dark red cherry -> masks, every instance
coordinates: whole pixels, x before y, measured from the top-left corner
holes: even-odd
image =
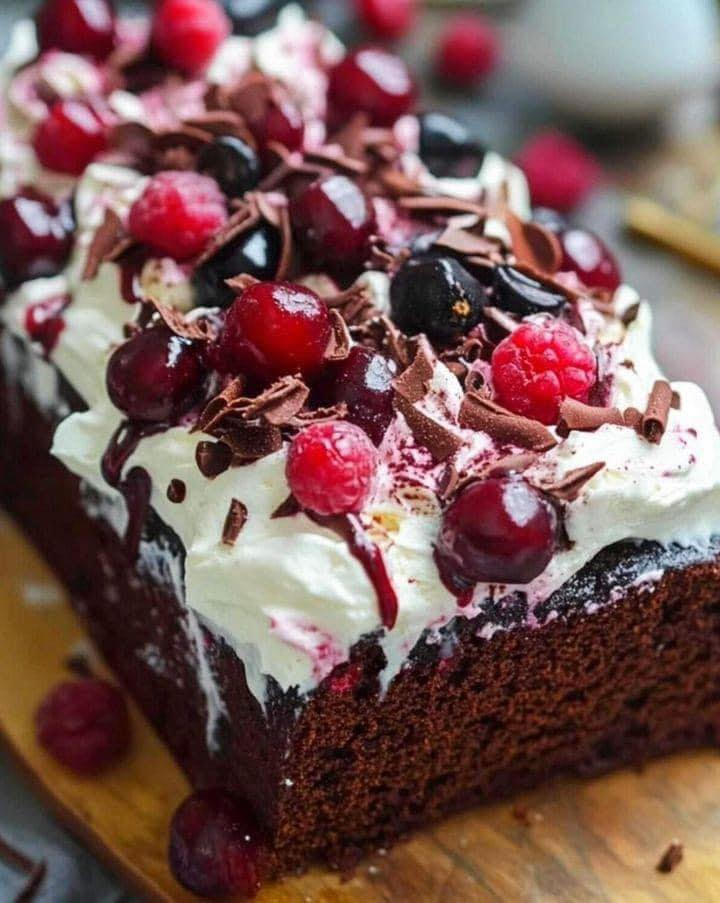
[[[400,117],[411,110],[416,100],[417,90],[414,80],[405,62],[400,58],[378,47],[364,47],[351,52],[331,70],[328,94],[331,115],[338,123],[347,120],[355,113],[363,111],[369,114],[374,125],[391,126]]]
[[[613,292],[620,286],[622,279],[619,267],[614,256],[600,238],[588,230],[571,228],[560,233],[559,237],[563,251],[561,270],[574,272],[588,288],[602,288]]]
[[[80,774],[96,774],[118,759],[128,748],[131,737],[130,719],[125,698],[118,688],[102,680],[89,678],[61,683],[46,696],[36,714],[36,726],[39,743],[63,765]]]
[[[58,206],[51,198],[28,188],[15,197],[0,202],[0,269],[7,286],[12,287],[25,280],[56,275],[64,267],[72,246],[72,217],[68,206]]]
[[[55,102],[44,120],[40,122],[33,135],[32,144],[39,161],[47,169],[79,177],[98,154],[102,153],[107,148],[107,127],[94,107],[84,101],[69,99]]]
[[[59,49],[68,52],[103,59],[111,53],[116,43],[116,23],[113,5],[109,0],[45,0],[36,18],[38,37],[41,50]]]
[[[558,534],[557,516],[555,510],[541,493],[522,479],[514,477],[493,477],[467,485],[449,506],[444,514],[436,551],[438,565],[445,582],[459,591],[463,588],[476,583],[527,584],[544,571],[553,556]]]
[[[246,120],[249,128],[261,149],[264,162],[272,158],[264,151],[269,142],[278,142],[291,151],[297,150],[302,147],[304,136],[304,121],[301,113],[293,101],[278,92],[263,105],[246,111]]]
[[[328,402],[333,403],[346,403],[348,410],[347,419],[363,429],[375,444],[379,445],[393,417],[393,381],[395,374],[394,366],[383,356],[363,346],[354,346],[346,359],[330,368],[326,388]]]
[[[319,296],[308,288],[290,283],[266,283],[251,285],[229,308],[221,335],[213,357],[219,367],[227,372],[241,373],[266,381],[285,375],[300,373],[307,377],[315,375],[322,367],[324,354],[331,335],[330,317],[326,306]]]
[[[110,400],[131,420],[148,422],[173,421],[190,409],[199,398],[205,379],[200,350],[195,343],[175,335],[164,325],[158,325],[137,334],[115,350],[108,364],[106,378]]]
[[[43,347],[46,357],[52,352],[65,326],[65,321],[62,315],[70,300],[68,295],[57,295],[32,304],[25,311],[25,328],[31,340],[38,343]]]
[[[352,272],[361,268],[367,256],[369,240],[376,228],[375,214],[371,203],[356,182],[343,175],[330,175],[313,182],[292,200],[290,208],[292,224],[299,242],[312,258],[314,263],[325,266],[333,272]]]
[[[212,897],[240,894],[251,898],[260,888],[260,861],[263,848],[259,828],[248,806],[223,789],[205,789],[192,794],[179,806],[172,818],[168,853],[171,870],[178,881],[195,894]]]

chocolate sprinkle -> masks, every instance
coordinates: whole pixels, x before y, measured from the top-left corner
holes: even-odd
[[[209,479],[213,479],[227,470],[231,464],[232,458],[232,451],[230,447],[223,442],[200,441],[196,448],[196,461],[198,468],[203,475]]]
[[[559,501],[572,502],[578,498],[587,483],[606,466],[604,461],[595,463],[569,471],[561,480],[547,484],[541,484],[539,488]]]
[[[181,479],[173,478],[170,482],[167,489],[167,497],[170,502],[177,504],[181,503],[185,500],[186,494],[186,485]]]
[[[642,434],[650,442],[656,444],[660,442],[666,430],[669,413],[673,400],[673,392],[669,383],[664,380],[657,380],[651,391],[647,407],[642,420]]]
[[[674,871],[681,862],[684,855],[684,846],[679,840],[675,839],[669,845],[661,857],[656,866],[656,870],[661,873],[668,874]]]
[[[593,431],[606,424],[622,426],[626,425],[623,415],[617,408],[597,407],[585,404],[576,400],[568,398],[561,403],[559,420],[557,428],[557,433],[565,439],[572,430],[585,431]]]
[[[512,445],[537,451],[546,451],[558,444],[551,433],[539,422],[513,413],[475,391],[468,391],[464,397],[460,411],[459,420],[462,427],[484,432],[501,445]]]
[[[233,546],[237,540],[248,518],[248,512],[247,508],[242,502],[235,498],[232,498],[224,524],[222,534],[222,541],[224,545]]]

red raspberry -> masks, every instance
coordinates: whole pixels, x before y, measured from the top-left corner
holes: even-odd
[[[558,419],[560,403],[568,397],[586,403],[597,378],[597,364],[594,354],[583,342],[578,331],[562,320],[543,319],[525,322],[497,346],[492,357],[492,380],[498,401],[511,411],[547,424],[555,424]]]
[[[49,170],[76,176],[81,175],[85,169],[107,146],[107,134],[106,125],[92,106],[85,102],[76,100],[60,100],[53,105],[48,115],[40,124],[36,130],[33,139],[33,146],[40,163]]]
[[[367,500],[371,492],[378,463],[378,454],[376,448],[361,428],[349,423],[339,421],[310,425],[293,439],[288,456],[286,474],[291,491],[302,507],[321,515],[331,515],[358,512]]]
[[[496,69],[501,57],[501,45],[499,36],[493,25],[482,17],[474,15],[460,15],[451,19],[441,34],[435,60],[435,67],[438,75],[445,81],[460,86],[470,86],[487,77]]]
[[[547,130],[538,133],[525,145],[516,158],[517,165],[525,172],[534,205],[552,208],[566,212],[577,206],[601,181],[601,169],[596,160],[574,139],[555,130]]]
[[[129,216],[129,228],[135,238],[148,245],[153,252],[171,257],[179,261],[186,260],[201,253],[213,236],[225,223],[228,217],[226,200],[218,185],[212,178],[192,172],[178,171],[164,171],[154,176],[131,209]]]
[[[161,0],[154,17],[152,28],[152,42],[157,55],[167,65],[177,69],[189,76],[199,75],[206,68],[220,45],[231,32],[231,23],[219,3],[214,0]]]
[[[358,16],[366,28],[379,37],[394,40],[401,38],[411,29],[416,20],[418,9],[417,0],[354,0]]]
[[[58,49],[71,53],[93,56],[98,59],[103,59],[111,53],[116,43],[116,21],[112,3],[107,0],[46,0],[37,15],[38,40],[41,50]]]
[[[118,688],[102,680],[90,678],[60,683],[43,701],[36,715],[37,739],[58,761],[75,772],[88,775],[97,773],[125,753],[129,745],[131,733],[129,715],[124,696]]]

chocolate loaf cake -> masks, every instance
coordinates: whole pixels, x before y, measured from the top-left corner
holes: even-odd
[[[124,49],[98,62],[36,41],[33,23],[19,23],[3,73],[4,130],[0,147],[0,261],[8,292],[0,311],[0,496],[63,579],[96,644],[197,788],[220,787],[251,807],[267,849],[262,869],[275,877],[322,859],[341,866],[446,812],[532,786],[556,774],[594,774],[676,750],[716,742],[720,713],[720,440],[709,404],[696,385],[666,382],[650,354],[650,306],[622,282],[616,261],[597,236],[530,208],[524,176],[500,157],[454,137],[443,116],[415,113],[416,89],[403,63],[378,49],[347,52],[331,34],[292,8],[257,39],[219,34],[207,57],[189,72],[162,56],[155,20],[152,58],[139,31],[117,29]]]

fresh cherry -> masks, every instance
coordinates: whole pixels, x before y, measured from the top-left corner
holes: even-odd
[[[290,283],[266,283],[251,284],[229,309],[214,357],[221,368],[228,372],[241,373],[266,381],[300,372],[304,377],[312,377],[320,371],[331,333],[330,317],[325,303],[310,289]]]
[[[437,544],[436,557],[443,579],[458,592],[476,583],[527,584],[544,571],[553,556],[558,534],[558,524],[555,510],[540,492],[521,479],[511,476],[490,478],[472,483],[462,490],[445,511]]]
[[[38,41],[41,51],[56,49],[71,53],[103,59],[112,52],[116,44],[116,19],[113,4],[107,0],[46,0],[36,16]]]
[[[614,291],[620,286],[622,279],[619,267],[614,256],[600,238],[588,230],[574,228],[570,228],[560,233],[559,237],[563,252],[561,270],[574,272],[584,284],[590,288],[600,288]]]
[[[501,309],[524,317],[531,314],[544,312],[558,315],[568,302],[566,296],[556,288],[529,276],[509,266],[495,267],[492,293],[494,305]]]
[[[281,252],[281,239],[279,231],[264,221],[252,230],[241,235],[229,243],[209,260],[196,270],[193,279],[196,305],[210,307],[228,307],[232,302],[236,294],[224,281],[241,274],[248,274],[261,281],[270,281],[276,272]]]
[[[257,154],[245,141],[234,136],[220,136],[204,148],[199,156],[197,168],[199,172],[209,175],[219,184],[224,193],[230,197],[239,198],[257,185],[260,175],[260,165]]]
[[[84,101],[70,99],[55,101],[47,116],[38,126],[33,137],[32,144],[40,163],[49,170],[79,177],[98,154],[102,153],[107,147],[107,127],[94,107]]]
[[[328,100],[332,115],[338,123],[345,121],[358,112],[365,112],[369,114],[374,125],[391,126],[400,117],[411,110],[416,100],[417,90],[413,77],[402,59],[378,47],[364,47],[351,52],[331,70],[328,94]]]
[[[403,265],[393,279],[391,285],[391,308],[394,321],[405,332],[411,335],[424,333],[434,340],[448,342],[466,333],[479,322],[482,309],[488,299],[479,281],[460,265],[458,261],[448,257],[417,257],[409,260]]]
[[[303,146],[305,127],[303,117],[295,103],[278,88],[264,103],[244,111],[248,127],[261,149],[262,160],[266,167],[277,159],[267,148],[269,142],[277,142],[292,152],[299,149]]]
[[[63,765],[80,774],[87,775],[98,773],[114,762],[126,752],[131,738],[129,714],[124,696],[118,688],[102,680],[88,678],[83,680],[62,682],[45,697],[36,714],[36,727],[39,743]]]
[[[435,112],[428,112],[419,117],[420,132],[419,141],[419,149],[420,157],[433,175],[440,177],[473,177],[477,175],[486,152],[477,141],[472,140],[466,127],[459,121],[443,113]]]
[[[313,182],[292,200],[290,207],[292,224],[299,242],[317,264],[323,265],[334,272],[351,272],[359,270],[366,259],[369,240],[376,227],[375,215],[370,201],[356,182],[343,175],[330,175]]]
[[[354,346],[345,360],[329,368],[325,389],[327,401],[331,403],[346,403],[348,411],[347,420],[364,429],[374,443],[379,445],[393,417],[393,398],[394,392],[392,384],[395,374],[394,367],[387,358],[368,348],[361,346]]]
[[[56,275],[65,265],[72,246],[73,221],[69,205],[58,205],[49,197],[31,189],[25,189],[18,195],[0,202],[0,270],[6,286],[11,288],[25,280]]]
[[[181,885],[198,895],[213,897],[240,894],[251,898],[260,888],[260,862],[263,848],[260,829],[248,806],[223,789],[206,789],[194,793],[185,800],[174,813],[170,828],[169,861],[172,872]]]
[[[189,340],[175,335],[162,323],[138,333],[115,350],[108,363],[106,378],[108,393],[113,404],[133,421],[157,422],[173,421],[189,410],[199,399],[205,380],[205,374],[198,346]]]

